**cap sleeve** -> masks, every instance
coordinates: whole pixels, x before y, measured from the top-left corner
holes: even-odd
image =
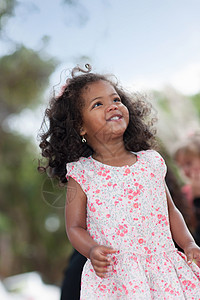
[[[167,167],[164,159],[163,158],[157,151],[153,150],[148,150],[144,152],[144,159],[149,166],[156,175],[163,177],[161,178],[165,178],[167,170]]]
[[[66,177],[68,181],[69,177],[73,178],[81,187],[84,192],[88,191],[87,190],[86,184],[85,171],[80,161],[78,161],[76,162],[67,163],[66,166],[66,171],[67,169]]]
[[[158,152],[154,150],[155,159],[154,164],[155,162],[155,168],[157,171],[158,172],[159,172],[162,177],[165,178],[167,170],[167,167],[165,161],[162,156]]]

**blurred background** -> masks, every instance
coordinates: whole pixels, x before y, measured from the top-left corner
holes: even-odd
[[[20,274],[32,274],[38,283],[57,288],[53,298],[37,297],[25,299],[59,299],[59,290],[63,277],[63,272],[68,263],[72,248],[66,236],[64,217],[65,189],[57,187],[56,182],[37,172],[38,160],[40,156],[37,137],[41,124],[45,108],[53,92],[58,89],[66,79],[69,72],[75,65],[89,63],[93,66],[93,72],[114,73],[123,85],[129,90],[145,92],[149,100],[154,106],[158,116],[158,134],[167,152],[172,155],[178,143],[182,141],[199,129],[200,119],[200,2],[196,0],[177,0],[171,1],[149,0],[100,0],[96,1],[86,0],[0,0],[0,277],[2,288],[6,287],[4,298],[0,296],[2,300],[6,299],[6,290],[12,290],[12,296],[20,288],[9,281],[12,276]],[[17,276],[13,281],[17,283]]]

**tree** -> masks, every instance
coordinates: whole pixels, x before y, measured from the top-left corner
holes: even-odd
[[[1,0],[0,7],[0,34],[5,26],[5,24],[9,17],[13,15],[14,9],[17,3],[16,0]]]
[[[34,109],[41,102],[43,94],[49,82],[49,77],[55,69],[57,65],[57,61],[44,55],[43,51],[35,51],[31,49],[27,49],[24,45],[20,45],[9,55],[0,58],[0,163],[1,167],[0,180],[0,277],[4,277],[23,272],[36,270],[39,271],[48,282],[59,283],[62,276],[63,264],[67,259],[67,254],[71,251],[71,247],[66,238],[64,222],[64,215],[63,211],[65,190],[60,190],[61,198],[60,202],[55,204],[51,202],[53,198],[57,197],[56,188],[53,182],[44,175],[40,175],[37,170],[37,159],[39,155],[37,147],[29,138],[26,138],[15,132],[5,132],[5,122],[11,114],[19,114],[24,108],[28,107]],[[4,17],[12,15],[16,1],[1,1],[0,8],[0,31],[3,31]],[[57,221],[57,228],[51,223]]]

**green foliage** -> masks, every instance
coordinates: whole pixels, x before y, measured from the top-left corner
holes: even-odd
[[[166,113],[170,114],[170,109],[169,105],[168,100],[163,94],[157,91],[154,91],[154,96],[157,102],[158,107]]]
[[[4,248],[11,249],[9,260],[12,261],[12,269],[7,271],[4,260],[0,259],[0,276],[7,276],[12,274],[35,270],[39,271],[48,282],[60,283],[63,267],[71,250],[65,231],[64,216],[65,189],[61,190],[62,200],[58,206],[50,202],[46,193],[44,197],[44,183],[49,181],[46,175],[39,174],[37,170],[37,151],[34,145],[31,145],[29,140],[18,135],[9,134],[2,131],[0,145],[1,150],[0,161],[1,168],[0,177],[0,209],[1,213],[0,218],[0,232],[4,235],[9,233],[10,239],[5,241],[0,239],[0,243],[4,243]],[[49,231],[45,224],[46,220],[52,215],[58,219],[60,224],[55,232]],[[45,184],[45,190],[54,193],[54,189],[50,188]],[[57,193],[51,197],[57,197]]]
[[[3,105],[9,113],[20,112],[24,108],[28,106],[35,107],[38,103],[44,90],[48,83],[50,74],[52,73],[56,65],[56,61],[52,59],[46,60],[42,59],[39,53],[34,51],[30,49],[25,48],[24,46],[20,46],[13,54],[0,58],[0,103],[1,103],[0,107]]]
[[[72,249],[65,232],[64,215],[65,190],[60,191],[62,199],[62,205],[57,206],[49,201],[49,194],[44,194],[44,188],[51,193],[51,197],[56,198],[58,191],[54,194],[54,186],[50,188],[48,184],[49,180],[46,175],[42,175],[37,171],[38,157],[39,156],[37,146],[33,144],[29,138],[23,137],[15,132],[4,132],[3,122],[12,113],[16,114],[26,107],[36,107],[42,98],[42,96],[49,82],[49,77],[54,70],[56,65],[56,61],[52,59],[45,59],[42,53],[20,46],[15,52],[10,55],[0,58],[0,163],[1,167],[0,178],[0,250],[3,254],[0,257],[0,277],[4,277],[19,273],[30,271],[36,271],[40,272],[46,281],[59,284],[62,278],[62,273],[68,257]],[[46,224],[52,215],[59,225],[52,230]]]
[[[2,29],[5,25],[5,22],[8,18],[9,17],[13,15],[13,12],[15,7],[17,3],[17,1],[15,0],[1,0],[0,3],[0,33]]]
[[[200,93],[199,93],[195,95],[190,98],[192,101],[195,107],[199,117],[200,119]]]

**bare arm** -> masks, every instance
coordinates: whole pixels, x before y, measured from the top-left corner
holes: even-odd
[[[68,237],[71,243],[76,250],[86,257],[90,259],[95,271],[98,276],[103,277],[105,276],[105,272],[110,271],[105,269],[112,264],[111,259],[107,257],[107,254],[114,253],[117,251],[105,246],[101,246],[96,242],[92,238],[87,231],[86,220],[86,212],[87,198],[85,194],[80,186],[75,180],[70,177],[67,187],[66,213],[66,229]]]
[[[70,177],[67,187],[66,211],[66,229],[68,237],[73,247],[77,249],[80,253],[88,258],[90,257],[90,249],[94,246],[98,245],[89,235],[86,229],[86,204],[87,200],[85,194],[78,183]]]
[[[168,207],[170,225],[172,236],[175,241],[184,251],[187,257],[188,262],[192,262],[193,259],[199,259],[200,257],[200,249],[196,244],[193,238],[186,225],[183,217],[179,210],[178,210],[174,204],[168,189],[166,185],[166,191]]]

